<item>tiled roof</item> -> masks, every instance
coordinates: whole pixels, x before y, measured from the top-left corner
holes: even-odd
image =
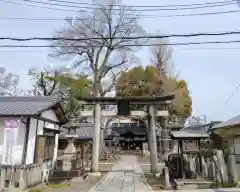
[[[28,115],[36,115],[52,107],[57,104],[60,100],[59,98],[50,96],[3,96],[5,97],[0,97],[0,116],[21,115],[21,116]]]
[[[76,129],[76,134],[77,134],[82,137],[92,138],[94,133],[94,124],[92,123],[84,123],[79,125],[80,128]]]
[[[65,129],[60,136],[62,138],[67,137],[69,135],[76,135],[77,138],[82,139],[92,139],[92,138],[94,134],[94,123],[90,122],[86,123],[79,123],[77,127],[76,128],[76,132],[72,134],[68,134],[67,130]],[[110,135],[105,136],[107,137]]]
[[[211,128],[211,129],[215,130],[214,129],[222,128],[226,128],[231,126],[240,125],[240,115],[236,116],[224,122],[220,123],[216,125]]]
[[[131,123],[129,126],[128,123],[120,123],[118,127],[116,124],[113,124],[112,128],[112,132],[113,131],[119,134],[124,134],[128,132],[131,132],[136,135],[146,135],[146,129],[147,131],[146,127],[142,127],[137,125],[138,124]]]
[[[208,138],[209,136],[206,131],[198,130],[200,131],[194,130],[182,129],[184,130],[176,131],[171,131],[170,134],[172,137],[177,138]]]

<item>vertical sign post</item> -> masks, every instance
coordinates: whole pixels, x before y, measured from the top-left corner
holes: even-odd
[[[6,118],[8,119],[4,119],[4,155],[3,153],[4,159],[3,157],[4,162],[2,163],[7,164],[14,164],[14,157],[12,152],[15,147],[17,143],[18,138],[18,134],[20,125],[20,119],[10,119]]]
[[[11,164],[12,166],[12,168],[10,176],[10,183],[12,183],[14,167],[15,163],[15,157],[17,156],[13,156],[13,150],[14,150],[17,143],[18,138],[18,134],[20,125],[20,119],[4,119],[4,145],[5,143],[4,150],[5,162],[3,163]]]

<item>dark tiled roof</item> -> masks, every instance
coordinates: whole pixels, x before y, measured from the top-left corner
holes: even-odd
[[[146,128],[144,127],[138,126],[137,124],[133,123],[130,124],[130,128],[128,125],[128,123],[119,123],[120,127],[116,126],[119,124],[117,123],[113,123],[108,134],[107,133],[105,139],[110,138],[113,136],[118,136],[121,134],[128,133],[126,132],[131,132],[136,135],[146,135]],[[78,137],[81,139],[83,138],[90,139],[93,137],[94,129],[94,124],[93,120],[90,119],[89,118],[87,123],[83,123],[77,122],[79,123],[73,122],[75,123],[76,133],[73,134],[80,136]],[[67,129],[64,129],[62,137],[65,133],[66,135],[68,134]],[[62,127],[68,128],[66,127],[72,127],[67,125]],[[70,123],[71,125],[71,122]]]
[[[35,115],[39,114],[43,111],[44,111],[52,107],[57,104],[60,100],[59,98],[50,96],[8,96],[4,97],[0,97],[0,116],[4,116],[19,115],[23,116],[26,115]]]
[[[60,138],[64,138],[66,135],[66,137],[70,135],[76,135],[76,138],[81,139],[92,139],[94,132],[94,123],[90,122],[86,123],[79,123],[77,127],[76,128],[76,132],[72,134],[68,134],[67,129],[64,130],[60,136]],[[111,136],[109,135],[105,136],[108,138]]]
[[[113,131],[119,134],[124,134],[128,132],[131,132],[136,135],[146,135],[146,127],[142,127],[137,125],[138,124],[131,123],[129,126],[128,123],[120,123],[118,128],[118,126],[115,125],[117,124],[113,124],[112,131]]]

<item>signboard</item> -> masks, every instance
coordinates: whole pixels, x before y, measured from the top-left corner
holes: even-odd
[[[17,128],[18,129],[20,125],[20,120],[18,119],[4,119],[4,128],[8,130],[13,128]]]
[[[135,137],[131,138],[133,137],[126,137],[128,138],[122,137],[117,137],[118,140],[127,141],[145,141],[146,139],[146,137],[137,137],[139,136]]]
[[[19,129],[21,121],[20,119],[12,119],[6,118],[8,119],[4,119],[4,143],[3,160],[2,158],[3,163],[8,164],[14,164],[14,149],[17,143],[19,131]]]
[[[199,147],[198,142],[197,140],[184,140],[183,143],[183,151],[199,151]]]

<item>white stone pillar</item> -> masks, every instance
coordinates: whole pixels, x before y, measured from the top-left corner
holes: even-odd
[[[53,168],[55,165],[55,163],[57,159],[58,148],[59,140],[59,134],[56,134],[55,137],[54,153],[53,157],[52,166]]]
[[[101,105],[99,104],[95,104],[94,122],[94,130],[92,142],[92,151],[91,168],[91,172],[96,173],[100,172],[99,171],[99,157],[100,139],[100,131],[101,133],[100,126],[100,121]]]
[[[148,118],[149,124],[149,142],[150,154],[151,168],[151,172],[153,173],[157,173],[157,164],[158,160],[157,155],[157,150],[156,133],[156,125],[155,114],[155,110],[154,106],[150,105],[149,108],[149,120]]]

